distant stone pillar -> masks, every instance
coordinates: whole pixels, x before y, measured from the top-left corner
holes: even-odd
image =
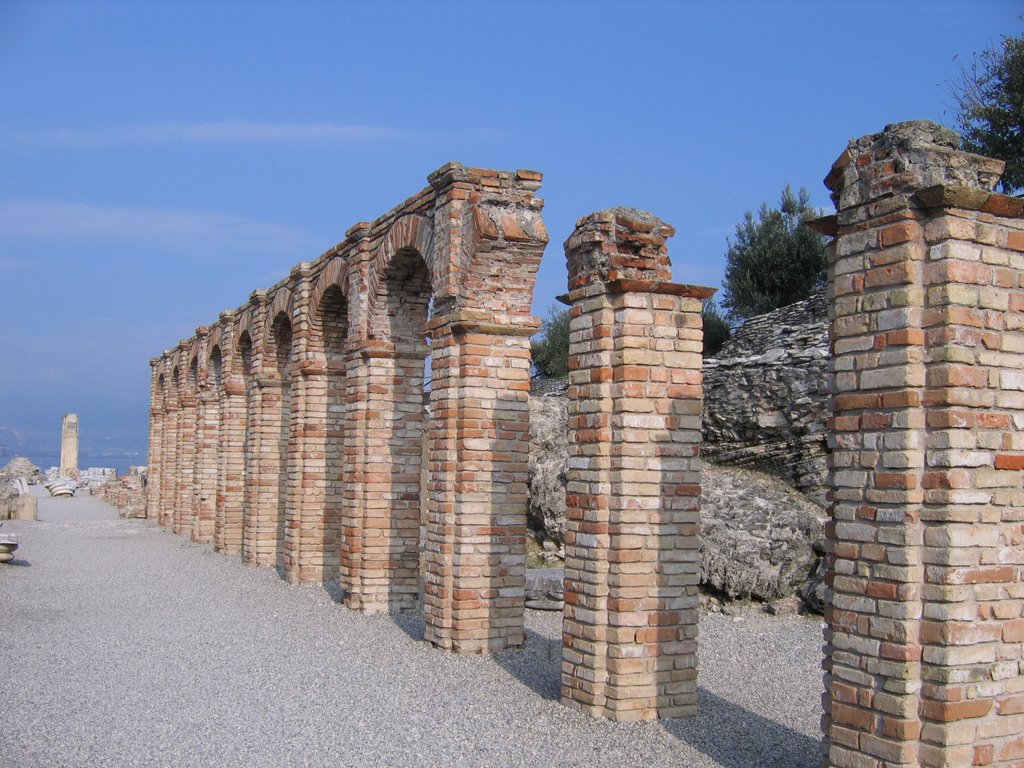
[[[70,413],[64,415],[62,419],[61,438],[60,476],[65,477],[78,473],[79,431],[79,420],[77,414]]]
[[[1024,686],[1020,672],[1024,626],[1024,489],[1024,201],[991,193],[1003,163],[958,151],[959,137],[936,124],[919,122],[889,125],[884,132],[852,141],[826,178],[839,213],[819,225],[834,234],[829,273],[831,335],[833,350],[828,578],[834,594],[827,612],[824,732],[827,766],[1011,766],[1024,760]]]
[[[696,715],[700,500],[701,480],[699,458],[702,406],[702,300],[714,294],[713,289],[671,283],[671,266],[665,243],[673,228],[647,213],[625,207],[597,212],[580,220],[565,245],[571,302],[568,471],[562,702],[591,715],[622,721]]]

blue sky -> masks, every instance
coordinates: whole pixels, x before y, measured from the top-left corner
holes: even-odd
[[[943,85],[956,77],[958,61],[997,42],[1000,34],[1021,34],[1020,2],[600,2],[160,2],[66,2],[0,0],[0,445],[57,446],[61,414],[79,412],[84,454],[92,447],[145,450],[149,359],[286,274],[293,263],[314,258],[340,239],[351,223],[374,218],[426,185],[426,174],[450,160],[483,167],[540,169],[551,241],[543,261],[533,307],[542,316],[566,286],[562,245],[577,217],[615,204],[646,208],[678,228],[670,247],[676,281],[719,286],[727,238],[746,210],[777,200],[784,184],[807,187],[816,206],[832,208],[821,180],[849,139],[879,130],[888,122],[925,118],[953,124],[954,110]]]

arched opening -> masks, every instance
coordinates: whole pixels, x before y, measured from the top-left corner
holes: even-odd
[[[238,341],[238,349],[245,403],[242,438],[242,537],[241,550],[243,562],[252,563],[257,562],[255,543],[255,514],[256,496],[254,492],[254,480],[257,474],[256,461],[252,447],[252,438],[258,405],[252,373],[253,346],[251,337],[248,331],[242,331]]]
[[[292,325],[285,313],[280,312],[274,318],[271,328],[271,352],[273,356],[273,369],[276,373],[277,397],[265,400],[267,422],[271,425],[274,444],[271,451],[276,467],[274,485],[273,509],[274,537],[271,542],[273,554],[269,562],[274,564],[283,576],[286,570],[286,537],[290,535],[288,523],[289,468],[289,446],[291,435],[291,407],[292,403],[291,380],[292,346]]]
[[[364,606],[370,609],[395,611],[413,608],[418,604],[420,578],[421,504],[424,428],[424,367],[429,349],[425,339],[431,296],[431,283],[428,267],[421,254],[413,248],[404,248],[394,253],[378,284],[370,330],[372,342],[383,350],[380,358],[372,365],[369,387],[370,410],[367,422],[365,476],[377,482],[370,484],[364,504],[362,563]]]

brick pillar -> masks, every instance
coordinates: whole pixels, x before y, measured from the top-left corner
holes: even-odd
[[[839,214],[821,225],[835,234],[830,267],[833,407],[829,539],[829,578],[834,594],[827,616],[824,732],[827,766],[1019,766],[1024,755],[1024,678],[1020,674],[1023,635],[1024,439],[1024,294],[1020,285],[1024,257],[1024,202],[991,193],[1003,164],[959,151],[959,137],[940,126],[924,122],[889,125],[884,132],[852,142],[826,178]]]
[[[193,474],[194,481],[192,540],[203,543],[213,542],[214,533],[217,477],[217,458],[219,419],[219,396],[216,383],[209,369],[209,329],[205,326],[197,329],[197,346],[198,362],[196,386],[196,443]]]
[[[151,375],[150,406],[149,411],[150,420],[147,459],[147,481],[145,505],[145,515],[147,520],[156,521],[160,520],[162,470],[163,424],[164,419],[162,379],[163,361],[159,358],[150,359]]]
[[[221,337],[221,380],[219,390],[218,469],[215,527],[215,546],[217,551],[229,554],[241,553],[243,520],[246,404],[245,382],[240,356],[237,349],[234,312],[221,313],[224,330]]]
[[[276,566],[277,516],[279,460],[278,453],[280,406],[280,385],[272,359],[268,361],[266,338],[270,332],[267,317],[267,296],[265,291],[254,291],[251,299],[253,320],[247,394],[248,398],[245,497],[243,536],[243,563],[258,566]]]
[[[349,439],[355,453],[350,488],[353,495],[351,510],[357,514],[346,522],[346,605],[365,612],[392,612],[415,608],[418,598],[419,498],[418,494],[423,423],[422,406],[424,351],[409,354],[368,346],[352,355],[348,375],[348,387],[352,430]]]
[[[177,502],[178,444],[179,431],[178,386],[173,376],[176,372],[172,363],[167,363],[165,377],[164,406],[164,424],[161,457],[162,455],[161,499],[159,524],[165,527],[172,528]]]
[[[672,283],[666,240],[675,230],[649,213],[618,207],[584,217],[566,244],[571,305],[569,435],[562,702],[591,715],[622,721],[695,715],[697,700],[696,668],[699,564],[700,447],[702,403],[702,303],[714,290]]]
[[[518,325],[482,321],[468,313],[437,317],[432,323],[432,365],[429,493],[432,500],[427,510],[425,609],[425,640],[439,647],[464,653],[484,653],[524,644],[523,616],[525,595],[526,477],[529,443],[529,336],[536,332],[536,323],[527,317]]]
[[[182,344],[182,353],[179,357],[179,400],[178,425],[177,498],[172,532],[191,536],[193,520],[194,484],[193,479],[196,442],[196,378],[190,368],[190,361],[187,355],[192,350],[192,343]]]
[[[327,425],[327,373],[318,332],[311,313],[311,294],[310,267],[304,262],[291,270],[295,285],[293,292],[293,361],[291,375],[291,439],[289,443],[289,497],[285,546],[285,577],[289,583],[316,583],[336,575],[327,571],[326,562],[332,558],[325,549],[325,500],[326,473],[325,460]]]

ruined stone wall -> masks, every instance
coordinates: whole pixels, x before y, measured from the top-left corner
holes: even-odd
[[[772,474],[824,506],[827,481],[828,364],[829,360],[827,306],[824,290],[811,298],[745,321],[716,356],[704,360],[705,407],[703,417],[703,456],[716,463],[760,470]]]
[[[290,583],[340,579],[348,607],[364,611],[400,610],[418,604],[420,538],[425,539],[426,638],[437,646],[465,652],[484,652],[521,644],[525,565],[529,339],[540,323],[530,315],[534,280],[547,235],[541,218],[540,173],[475,169],[452,163],[431,174],[429,186],[377,220],[354,225],[343,241],[315,260],[297,265],[285,279],[219,318],[152,361],[149,517],[256,566],[276,567]],[[431,358],[430,421],[424,422],[422,404],[424,360]],[[420,508],[424,432],[429,439],[426,515]]]

